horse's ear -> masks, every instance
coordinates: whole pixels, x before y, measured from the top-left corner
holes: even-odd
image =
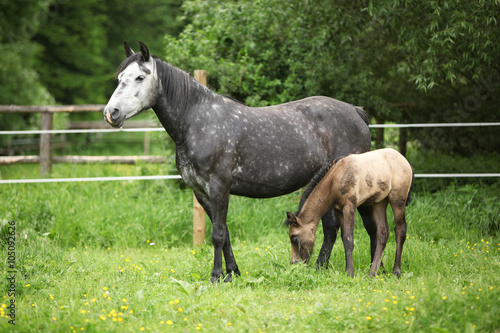
[[[149,61],[150,54],[148,49],[146,45],[142,42],[139,42],[141,51],[144,61]]]
[[[124,46],[126,57],[130,57],[132,55],[136,53],[130,48],[130,47],[126,41],[124,41]]]

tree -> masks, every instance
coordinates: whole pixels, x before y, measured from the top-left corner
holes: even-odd
[[[190,22],[178,37],[166,36],[166,60],[188,71],[203,67],[209,71],[209,84],[218,92],[231,95],[253,106],[275,104],[312,95],[326,95],[365,107],[377,119],[399,122],[440,120],[449,122],[460,113],[452,102],[458,100],[467,101],[475,86],[498,66],[499,30],[496,17],[500,17],[500,1],[392,1],[289,1],[227,1],[214,0],[210,1],[186,1],[183,6],[185,13],[184,20]],[[452,138],[438,139],[434,145],[427,134],[417,135],[419,139],[432,147],[467,153],[483,145],[477,140],[466,144],[458,144],[461,135],[451,130]],[[498,84],[490,80],[489,93],[481,95],[481,106],[475,106],[474,118],[490,122],[496,118],[491,112],[498,103]],[[490,132],[488,141],[498,142]],[[393,106],[414,105],[412,109]]]
[[[166,32],[174,34],[179,30],[179,24],[175,19],[181,0],[162,1],[114,0],[108,1],[87,0],[55,3],[49,7],[50,18],[33,38],[46,49],[40,59],[40,75],[43,82],[59,102],[66,104],[105,103],[114,88],[112,81],[114,70],[124,57],[122,45],[124,40],[145,40],[153,46],[160,47],[163,36]]]

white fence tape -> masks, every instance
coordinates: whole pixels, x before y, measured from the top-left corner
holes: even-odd
[[[166,131],[161,127],[157,128],[135,128],[103,129],[82,129],[60,130],[36,130],[14,131],[0,131],[0,135],[9,135],[32,134],[67,134],[90,133],[102,133],[125,132],[149,132]],[[404,124],[370,124],[369,128],[418,128],[441,127],[475,127],[496,126],[500,126],[500,122],[477,122],[475,123],[426,123]]]
[[[183,179],[180,175],[159,175],[155,176],[135,176],[113,177],[101,177],[79,178],[69,178],[25,179],[18,179],[0,180],[0,184],[34,183],[49,183],[72,182],[81,182],[104,181],[122,181],[145,180],[164,180]],[[500,173],[481,173],[477,174],[415,174],[415,178],[462,178],[466,177],[471,178],[500,177]]]
[[[71,182],[109,181],[151,180],[167,179],[182,179],[180,175],[159,175],[155,176],[139,176],[117,177],[101,177],[79,178],[58,178],[36,179],[18,179],[0,180],[0,184],[29,183],[48,183]],[[124,132],[147,132],[164,131],[164,128],[136,128],[126,129],[120,128],[118,129],[85,129],[63,130],[42,130],[20,131],[0,131],[0,135],[31,134],[65,134],[88,133],[101,133]],[[500,126],[500,122],[480,122],[476,123],[427,123],[405,124],[372,124],[368,126],[371,128],[414,128],[437,127],[467,127],[472,126],[476,127],[487,126]],[[488,173],[472,174],[468,173],[466,174],[415,174],[415,178],[473,178],[496,177],[500,177],[500,173]]]
[[[473,127],[496,126],[500,126],[500,122],[478,122],[474,123],[426,123],[404,124],[370,124],[369,127],[372,128],[418,128],[441,127]]]
[[[72,182],[81,182],[104,181],[119,181],[142,180],[154,180],[165,179],[169,180],[174,179],[179,179],[183,178],[179,175],[158,175],[154,176],[134,176],[112,177],[99,177],[77,178],[60,178],[32,179],[20,179],[0,180],[0,184],[28,183],[49,183]]]
[[[102,133],[125,132],[150,132],[165,131],[165,128],[130,128],[126,129],[121,128],[117,129],[84,129],[62,130],[37,130],[15,131],[0,131],[0,135],[8,135],[29,134],[67,134],[90,133]]]

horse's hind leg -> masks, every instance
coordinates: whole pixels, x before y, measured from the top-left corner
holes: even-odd
[[[407,224],[405,218],[405,205],[398,205],[392,206],[392,202],[391,204],[394,213],[395,225],[396,251],[395,262],[393,270],[393,274],[400,277],[401,273],[401,262],[403,246],[406,239]]]
[[[340,225],[338,220],[333,212],[333,209],[331,209],[322,217],[322,221],[324,236],[324,240],[316,263],[317,267],[327,267],[328,263],[338,232]]]
[[[381,264],[382,260],[383,253],[388,239],[389,233],[389,229],[387,221],[386,210],[388,202],[385,199],[384,201],[377,203],[373,205],[373,213],[377,229],[377,243],[369,275],[372,277],[376,275],[379,268]]]

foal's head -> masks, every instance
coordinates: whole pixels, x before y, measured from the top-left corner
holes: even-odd
[[[317,226],[315,223],[305,224],[300,220],[300,218],[291,213],[287,212],[287,224],[289,224],[289,235],[291,243],[292,249],[292,264],[302,262],[308,262],[309,259],[312,252],[315,240],[315,234]]]

